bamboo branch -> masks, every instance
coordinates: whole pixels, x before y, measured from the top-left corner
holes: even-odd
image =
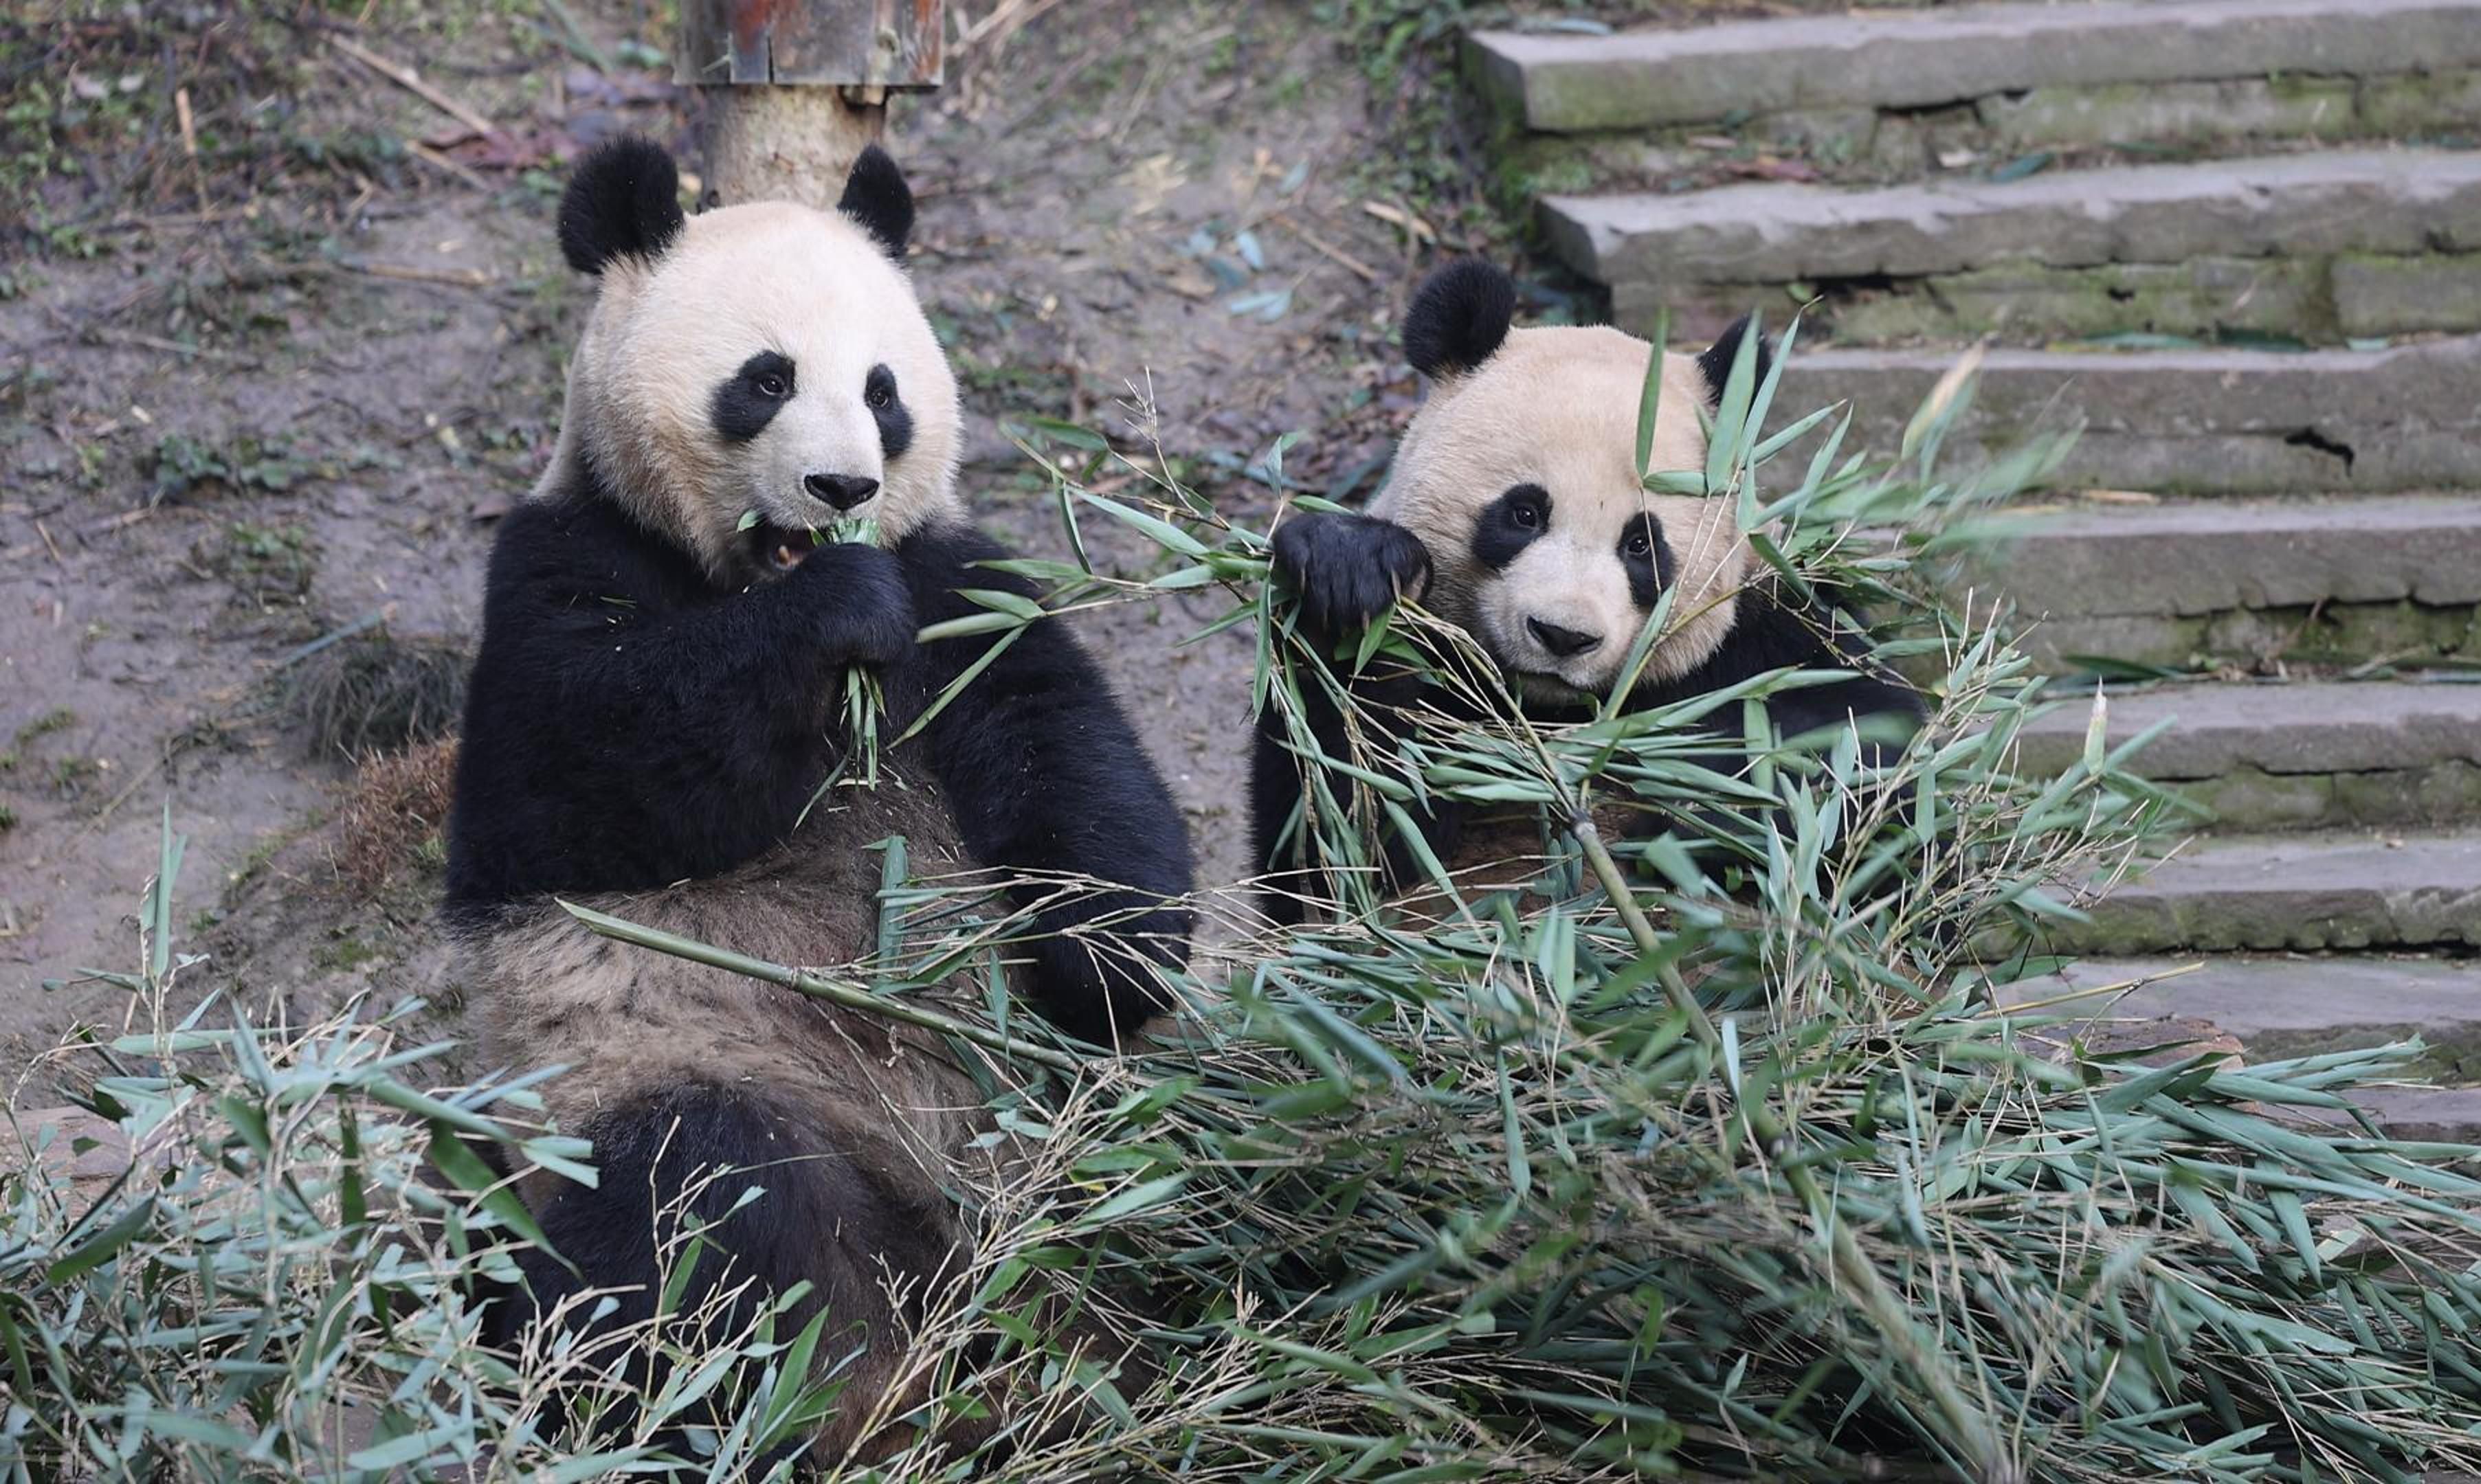
[[[1032,1061],[1070,1074],[1082,1070],[1084,1062],[1069,1053],[1025,1041],[891,996],[884,996],[637,924],[559,898],[561,907],[595,933],[778,985],[849,1008],[860,1010],[968,1042],[1001,1055]]]
[[[488,137],[500,134],[499,128],[483,116],[444,93],[423,80],[412,68],[375,54],[344,37],[330,35],[330,43],[344,55],[409,91],[478,134]]]
[[[1852,1288],[1882,1339],[1921,1380],[1982,1484],[2018,1484],[2023,1472],[2004,1453],[1998,1435],[1951,1373],[1944,1356],[1922,1337],[1911,1315],[1867,1258],[1806,1166],[1792,1165],[1781,1170],[1786,1182],[1828,1238],[1837,1277]],[[1658,954],[1661,942],[1627,884],[1581,798],[1570,814],[1568,829],[1642,954]],[[1684,1014],[1693,1034],[1710,1051],[1719,1051],[1722,1037],[1674,964],[1662,963],[1657,973],[1669,1001]],[[1781,1148],[1788,1133],[1771,1108],[1757,1100],[1735,1096],[1736,1106],[1761,1149],[1772,1154]]]

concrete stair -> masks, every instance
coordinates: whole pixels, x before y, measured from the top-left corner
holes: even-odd
[[[2470,950],[2481,948],[2481,833],[2376,837],[2362,835],[2214,836],[2120,887],[2090,908],[2091,924],[2051,927],[2045,939],[2063,951],[2107,955],[2145,954],[2175,950]]]
[[[2129,85],[2259,80],[2276,73],[2357,80],[2422,76],[2481,64],[2481,11],[2456,0],[2191,0],[2187,3],[1991,6],[1927,13],[1904,11],[1743,22],[1610,37],[1480,32],[1468,39],[1472,65],[1484,87],[1516,106],[1528,129],[1563,133],[1631,129],[1838,107],[1913,110],[2003,95],[2089,89],[2126,91]]]
[[[2041,430],[2082,427],[2083,431],[2055,479],[2059,486],[2200,495],[2276,495],[2299,490],[2348,494],[2481,487],[2481,337],[2457,337],[2369,351],[2280,351],[2212,348],[2106,353],[2000,348],[1987,352],[1972,412],[1951,440],[1959,470]],[[1851,439],[1860,446],[1892,451],[1907,423],[1958,355],[1949,349],[1801,349],[1788,363],[1776,406],[1808,409],[1849,400],[1856,411]]]
[[[2210,336],[2233,329],[2333,344],[2413,329],[2481,329],[2481,152],[2373,149],[2041,173],[2004,182],[1952,177],[1862,192],[1810,184],[1750,184],[1684,195],[1546,195],[1539,208],[1544,228],[1559,256],[1581,274],[1611,286],[1618,323],[1642,331],[1664,305],[1698,331],[1755,306],[1781,316],[1807,300],[1827,332],[1862,339],[1999,334],[2012,339],[2137,332]]]
[[[2002,990],[2001,1002],[2036,1013],[2094,1017],[2098,1039],[2128,1021],[2203,1022],[2237,1038],[2248,1060],[2259,1061],[2385,1045],[2418,1037],[2426,1048],[2410,1073],[2451,1084],[2481,1080],[2481,963],[2415,956],[2233,955],[2207,958],[2083,959],[2052,975],[2021,981]],[[2481,1086],[2374,1088],[2358,1100],[2387,1132],[2399,1138],[2481,1141]]]
[[[2164,720],[2173,725],[2135,759],[2135,770],[2212,811],[2212,822],[2221,828],[2254,830],[2351,826],[2444,827],[2481,812],[2481,684],[2409,682],[2307,682],[2178,686],[2108,696],[2104,730],[2110,744],[2124,742]],[[2090,701],[2071,700],[2028,725],[2022,737],[2022,764],[2031,771],[2061,772],[2082,754],[2090,718]]]
[[[2276,672],[2298,666],[2427,665],[2445,661],[2481,664],[2481,498],[2423,495],[2344,499],[2143,503],[2083,502],[2011,514],[1998,523],[2000,547],[1975,565],[1974,586],[2011,600],[2025,620],[2024,647],[2049,665],[2075,669],[2075,657],[2092,656],[2174,669],[2203,664]]]
[[[1684,346],[1753,307],[1779,328],[1797,306],[1807,317],[1774,405],[1780,417],[1841,402],[1854,409],[1850,446],[1886,451],[1970,344],[1985,348],[1973,400],[1941,453],[1942,470],[1960,473],[2050,429],[2082,430],[2044,500],[2001,512],[2010,539],[1965,563],[1958,580],[2012,602],[2067,703],[2023,736],[2027,768],[2060,768],[2082,752],[2096,675],[2108,679],[2111,742],[2177,718],[2134,766],[2209,811],[2206,836],[2092,905],[2089,924],[2047,924],[2042,947],[2099,956],[2059,984],[2146,978],[2173,954],[2204,967],[2131,993],[2111,1014],[2212,1022],[2259,1059],[2421,1033],[2438,1075],[2481,1080],[2481,0],[2106,0],[1802,15],[1608,36],[1486,31],[1468,38],[1468,71],[1493,118],[1496,179],[1529,195],[1550,250],[1609,292],[1614,320],[1642,333],[1665,313]],[[2481,1135],[2481,1087],[2374,1099],[2398,1131]]]

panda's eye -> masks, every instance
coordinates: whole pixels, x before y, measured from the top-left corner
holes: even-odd
[[[1510,519],[1517,528],[1528,531],[1538,529],[1541,522],[1541,513],[1538,508],[1531,503],[1520,502],[1510,506]]]
[[[1626,555],[1632,559],[1643,559],[1651,556],[1651,542],[1648,535],[1641,531],[1632,534],[1628,537],[1625,547]]]
[[[893,373],[883,366],[874,367],[865,381],[865,404],[873,410],[884,410],[893,404],[896,399],[896,384]]]
[[[789,395],[789,385],[784,378],[772,372],[768,372],[756,377],[753,389],[761,396],[771,401],[780,401]]]

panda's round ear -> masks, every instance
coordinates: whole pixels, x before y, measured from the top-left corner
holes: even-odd
[[[625,136],[600,145],[578,164],[563,194],[558,217],[559,240],[568,263],[580,272],[598,274],[614,259],[631,255],[650,262],[661,255],[679,235],[685,221],[678,202],[679,181],[676,166],[666,150],[642,137]]]
[[[865,229],[891,258],[902,263],[915,217],[914,198],[901,170],[884,149],[875,143],[866,146],[853,164],[837,208]]]
[[[1433,273],[1417,291],[1404,320],[1402,338],[1407,359],[1417,371],[1435,379],[1476,370],[1499,349],[1510,328],[1516,301],[1516,286],[1510,274],[1482,259],[1457,259]]]
[[[1707,385],[1709,404],[1719,408],[1724,389],[1744,340],[1750,337],[1753,317],[1745,315],[1731,324],[1710,348],[1698,355],[1697,362]],[[1773,356],[1773,346],[1762,332],[1754,336],[1752,386],[1762,385],[1769,371]]]

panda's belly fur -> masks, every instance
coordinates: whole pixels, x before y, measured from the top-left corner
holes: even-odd
[[[884,1180],[935,1193],[957,1175],[956,1157],[986,1125],[982,1093],[931,1034],[762,980],[601,936],[549,902],[469,944],[469,983],[486,1056],[493,1065],[567,1067],[540,1090],[553,1122],[571,1133],[590,1129],[596,1117],[685,1084],[746,1090],[801,1108],[826,1141]],[[869,954],[875,945],[883,856],[868,846],[901,834],[917,875],[971,869],[943,797],[919,768],[903,788],[840,789],[814,811],[788,844],[724,875],[648,892],[585,895],[578,903],[628,922],[789,967],[843,965]],[[537,1209],[562,1181],[537,1170],[520,1178],[520,1192]]]

